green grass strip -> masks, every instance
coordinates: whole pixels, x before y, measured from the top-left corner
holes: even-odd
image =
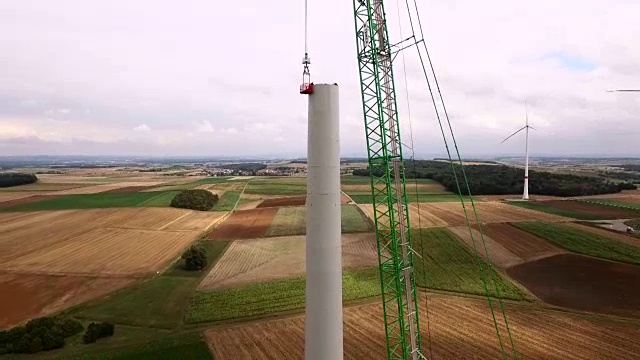
[[[229,211],[233,209],[241,194],[241,192],[237,191],[226,191],[219,200],[217,204],[215,205],[213,210],[218,211]]]
[[[636,247],[603,237],[599,235],[573,228],[562,224],[554,223],[528,222],[522,223],[513,223],[514,226],[547,240],[561,247],[573,252],[605,259],[640,265],[640,248]]]
[[[587,203],[614,207],[626,209],[636,211],[640,211],[640,204],[629,203],[622,201],[611,200],[605,199],[592,199],[586,200],[580,200]]]

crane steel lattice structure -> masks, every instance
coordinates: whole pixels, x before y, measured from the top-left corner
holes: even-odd
[[[421,348],[417,296],[414,271],[413,252],[411,241],[403,159],[392,65],[392,54],[387,28],[383,0],[354,0],[355,29],[365,127],[366,134],[378,252],[387,347],[388,359],[423,359]]]

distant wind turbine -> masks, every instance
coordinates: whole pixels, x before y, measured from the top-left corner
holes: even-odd
[[[528,140],[529,128],[536,130],[536,129],[530,126],[529,127],[528,116],[527,104],[525,100],[525,113],[526,123],[524,127],[518,130],[503,140],[501,143],[503,143],[507,140],[523,130],[525,130],[526,135],[525,144],[525,174],[524,181],[523,200],[529,200],[529,196],[528,192],[529,188],[528,183],[528,177],[529,155]]]

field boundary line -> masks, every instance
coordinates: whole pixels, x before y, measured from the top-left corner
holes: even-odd
[[[187,212],[173,220],[170,221],[158,229],[159,230],[163,230],[170,225],[187,216],[191,214],[191,212]]]

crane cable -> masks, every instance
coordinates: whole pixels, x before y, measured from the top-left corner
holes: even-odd
[[[416,198],[418,221],[418,232],[420,240],[420,254],[424,254],[425,247],[424,244],[424,237],[422,233],[422,229],[421,212],[418,191],[418,179],[416,175],[415,147],[413,135],[413,130],[411,112],[411,108],[409,98],[408,80],[406,66],[406,60],[404,51],[401,52],[402,60],[405,90],[407,105],[407,113],[409,120],[409,134],[410,140],[411,158],[413,166],[414,182]],[[427,339],[428,343],[429,359],[434,359],[432,349],[432,340],[430,328],[431,323],[428,303],[427,282],[427,272],[424,263],[423,255],[417,255],[422,263],[422,278],[424,282],[425,296],[425,307],[427,327]],[[396,4],[398,12],[399,35],[401,39],[404,39],[402,32],[402,23],[400,13],[400,1],[396,0]]]
[[[476,222],[478,226],[487,261],[488,269],[491,274],[499,304],[503,317],[513,353],[516,360],[518,356],[513,340],[510,328],[508,324],[500,290],[496,276],[496,272],[490,259],[475,205],[470,189],[468,181],[452,127],[436,75],[426,44],[416,0],[413,1],[416,10],[420,33],[421,37],[419,42],[415,36],[415,31],[410,7],[409,0],[405,0],[410,21],[412,34],[415,44],[418,48],[418,53],[424,74],[436,113],[437,118],[443,138],[451,167],[458,191],[459,198],[464,211],[465,217],[477,259],[481,272],[481,278],[483,286],[489,305],[502,354],[505,359],[507,355],[502,340],[486,280],[485,270],[476,247],[476,242],[471,230],[471,226],[462,194],[462,190],[460,185],[443,126],[441,116],[436,101],[436,96],[433,91],[422,54],[419,47],[419,43],[422,42],[441,104],[443,109],[444,117],[448,125],[460,166],[462,174],[471,203]],[[414,176],[416,176],[415,169],[415,160],[414,163]],[[417,194],[417,184],[416,182],[416,196]]]

